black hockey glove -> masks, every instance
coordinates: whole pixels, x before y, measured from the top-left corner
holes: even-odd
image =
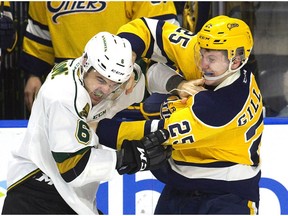
[[[165,146],[161,145],[169,138],[169,133],[166,129],[162,129],[149,134],[145,136],[140,140],[134,140],[130,141],[125,139],[122,144],[121,150],[117,151],[117,163],[116,168],[119,174],[126,174],[124,173],[132,174],[140,171],[157,169],[161,167],[170,157],[172,152],[172,146]]]
[[[11,48],[13,44],[14,40],[14,36],[15,30],[13,24],[13,22],[11,18],[5,15],[0,11],[0,48],[4,49]]]

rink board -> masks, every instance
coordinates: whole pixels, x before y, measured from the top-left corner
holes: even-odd
[[[262,177],[260,183],[260,214],[275,215],[288,214],[288,173],[287,169],[288,161],[288,118],[265,118],[265,126],[263,135],[261,151],[262,165]],[[126,175],[118,177],[109,182],[101,184],[97,198],[98,207],[106,214],[116,215],[123,214],[133,214],[152,215],[160,193],[164,185],[154,178],[150,172],[143,172],[135,175]],[[14,120],[0,120],[0,210],[2,207],[6,192],[6,181],[7,161],[11,147],[16,143],[21,142],[25,132],[27,124],[27,120],[22,120],[18,121]]]

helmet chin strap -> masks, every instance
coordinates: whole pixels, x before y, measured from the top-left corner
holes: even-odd
[[[222,74],[218,76],[208,76],[211,74],[213,73],[208,72],[204,72],[203,76],[206,80],[211,81],[215,81],[221,79],[229,74],[230,74],[234,73],[242,68],[248,60],[248,58],[243,61],[241,66],[233,70],[234,69],[231,69],[233,62],[234,61],[230,61],[228,69]]]
[[[204,75],[208,73],[204,73],[203,78],[204,76],[205,80],[211,81],[215,81],[220,79],[231,73],[234,73],[228,69],[227,71],[222,74],[218,76],[212,76],[214,77],[210,76]]]

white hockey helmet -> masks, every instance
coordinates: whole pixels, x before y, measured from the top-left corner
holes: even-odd
[[[126,39],[120,37],[106,32],[100,32],[90,39],[86,45],[85,48],[81,63],[84,70],[86,73],[92,67],[103,76],[108,79],[117,83],[123,83],[129,79],[133,71],[132,54],[132,48],[130,42]]]

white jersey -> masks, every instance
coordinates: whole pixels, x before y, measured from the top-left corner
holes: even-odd
[[[55,66],[48,76],[41,88],[33,105],[32,110],[24,140],[12,150],[12,157],[9,163],[7,181],[8,190],[12,188],[28,177],[39,169],[50,177],[59,193],[72,209],[79,214],[98,214],[96,204],[96,194],[100,181],[106,181],[111,179],[117,173],[115,170],[117,157],[114,150],[107,149],[103,149],[99,143],[95,132],[90,129],[87,123],[91,121],[99,121],[104,118],[111,118],[118,112],[132,104],[141,101],[144,95],[145,81],[143,76],[135,87],[132,93],[127,96],[124,92],[116,101],[103,101],[98,105],[92,107],[91,101],[88,93],[84,87],[79,75],[79,59],[65,61]]]

